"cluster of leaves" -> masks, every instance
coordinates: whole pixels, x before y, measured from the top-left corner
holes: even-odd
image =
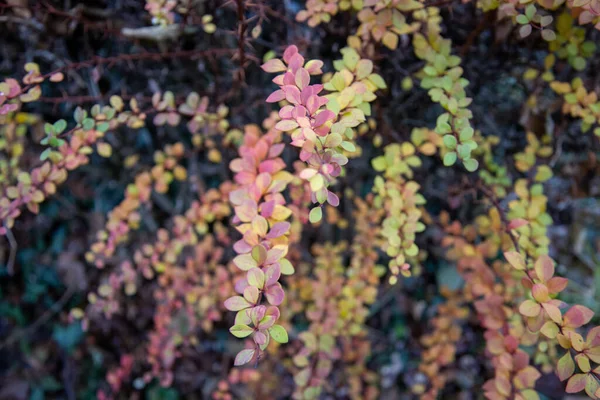
[[[327,203],[335,207],[340,203],[337,195],[328,189],[340,174],[343,166],[349,162],[343,151],[354,152],[356,148],[352,141],[355,136],[354,128],[364,121],[371,111],[369,103],[376,99],[374,91],[387,87],[381,77],[373,72],[373,61],[360,58],[355,50],[348,48],[342,49],[343,59],[334,63],[336,71],[325,84],[310,85],[310,75],[320,74],[323,62],[319,60],[312,60],[305,63],[296,46],[290,46],[284,51],[283,60],[274,58],[266,62],[262,67],[266,72],[285,72],[272,80],[281,87],[267,98],[266,102],[279,102],[285,99],[290,104],[283,106],[279,112],[280,121],[275,126],[279,131],[291,131],[292,145],[301,148],[300,159],[308,165],[300,174],[300,177],[309,181],[312,194],[312,201],[319,204],[310,211],[310,221],[314,223],[322,220],[322,205]],[[319,97],[319,93],[325,88],[330,93]]]
[[[600,121],[600,104],[597,93],[593,91],[588,92],[584,86],[583,81],[579,78],[575,78],[571,83],[554,81],[550,85],[555,92],[563,96],[564,100],[562,108],[562,112],[575,118],[581,120],[581,132],[587,132],[594,126],[594,135],[600,136]]]

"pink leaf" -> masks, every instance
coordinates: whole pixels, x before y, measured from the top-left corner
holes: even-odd
[[[265,272],[266,282],[264,286],[269,287],[277,283],[281,275],[281,272],[279,264],[273,264],[273,265],[267,268]]]
[[[328,192],[327,197],[327,201],[331,206],[336,207],[339,205],[340,201],[338,196],[332,192]]]
[[[291,224],[288,222],[277,222],[272,226],[270,230],[266,236],[266,239],[272,239],[277,238],[284,235],[285,234],[289,231]]]
[[[265,295],[267,299],[270,304],[276,306],[280,305],[283,301],[285,296],[284,292],[280,284],[276,282],[276,284],[269,286],[265,292]]]
[[[266,100],[267,103],[273,103],[278,102],[284,99],[286,96],[283,90],[278,90],[270,94]]]
[[[256,351],[255,349],[246,349],[241,351],[236,355],[234,363],[235,366],[240,366],[248,363],[254,358]]]
[[[335,115],[332,111],[328,110],[324,110],[317,115],[313,126],[318,127],[326,123],[327,121],[335,119]]]
[[[283,57],[284,61],[288,64],[290,60],[293,55],[298,53],[298,49],[297,46],[293,45],[289,46],[288,46],[284,52]]]
[[[266,335],[262,332],[258,331],[254,333],[254,342],[259,345],[263,345],[266,343],[267,339]]]
[[[300,94],[300,90],[295,86],[290,85],[286,85],[282,87],[283,92],[284,90],[286,100],[293,104],[300,104],[301,102]]]
[[[262,65],[261,68],[266,72],[271,73],[282,72],[287,70],[287,68],[285,64],[279,59],[271,59]]]

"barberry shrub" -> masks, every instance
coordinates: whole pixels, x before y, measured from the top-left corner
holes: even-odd
[[[280,399],[472,398],[533,400],[562,397],[556,393],[581,393],[600,400],[600,321],[594,316],[600,304],[599,165],[600,112],[597,43],[600,33],[599,0],[537,1],[308,0],[304,1],[247,0],[211,1],[161,0],[104,3],[104,8],[81,1],[68,10],[63,3],[16,1],[0,4],[3,79],[0,83],[0,251],[0,359],[1,398],[144,398]]]

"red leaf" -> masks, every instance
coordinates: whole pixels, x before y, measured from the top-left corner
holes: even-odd
[[[575,305],[566,312],[564,316],[564,322],[566,326],[577,328],[582,326],[586,324],[590,321],[594,314],[592,310],[584,306],[580,305]]]
[[[521,218],[518,218],[513,220],[508,224],[508,230],[518,229],[518,228],[526,225],[530,222],[526,220]]]

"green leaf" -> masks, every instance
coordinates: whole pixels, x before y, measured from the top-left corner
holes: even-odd
[[[456,148],[457,142],[456,138],[452,135],[450,134],[443,136],[443,142],[446,147],[451,150],[453,150]]]
[[[465,160],[464,159],[463,163],[468,172],[474,172],[478,167],[478,161],[472,158],[469,159]]]
[[[230,331],[235,337],[240,338],[244,338],[250,335],[254,332],[254,329],[247,325],[243,324],[238,324],[231,327]]]
[[[528,5],[525,11],[525,14],[529,20],[532,20],[537,11],[535,5],[531,4],[529,5]]]
[[[80,107],[77,107],[74,113],[74,120],[79,124],[81,124],[84,119],[86,118],[87,114],[87,112]]]
[[[61,133],[66,129],[67,125],[66,121],[64,119],[60,119],[54,123],[54,129],[56,134],[60,134]]]
[[[553,175],[552,171],[550,167],[546,165],[540,165],[537,170],[535,177],[536,182],[544,182],[551,178]]]
[[[579,56],[576,56],[571,63],[574,69],[578,70],[576,71],[581,71],[585,69],[586,63],[585,59],[583,57]]]
[[[459,135],[461,142],[469,140],[473,137],[474,131],[474,130],[472,127],[468,126],[461,129]]]
[[[279,343],[287,343],[289,339],[288,340],[288,335],[285,329],[280,325],[275,324],[277,325],[274,325],[268,330],[270,334],[273,339],[274,340]]]
[[[55,131],[55,129],[53,125],[49,123],[45,123],[44,126],[44,130],[47,135],[54,135]]]
[[[373,167],[376,171],[381,172],[385,170],[387,166],[387,164],[384,156],[379,156],[375,158],[371,162]]]
[[[95,125],[95,120],[91,118],[85,118],[83,121],[82,125],[84,130],[88,131],[93,129]]]
[[[377,74],[370,74],[368,78],[376,87],[380,89],[384,89],[388,87],[387,86],[385,82],[381,76]]]
[[[443,159],[443,164],[446,166],[450,166],[454,165],[457,159],[457,155],[456,152],[448,152],[450,153],[446,153]]]
[[[50,155],[52,151],[52,149],[51,148],[47,148],[41,153],[40,158],[41,161],[45,161]]]
[[[309,220],[311,223],[315,223],[319,222],[322,218],[322,208],[318,206],[312,209],[309,214]]]
[[[470,159],[471,149],[469,146],[463,144],[459,144],[457,147],[457,152],[460,159],[465,160]]]
[[[100,122],[102,123],[98,123],[97,127],[95,128],[99,131],[103,133],[107,132],[110,126],[111,125],[107,122]]]
[[[346,141],[342,141],[341,146],[343,149],[349,152],[354,152],[356,151],[356,147],[355,146],[352,142]]]
[[[516,17],[516,20],[519,24],[524,25],[529,23],[529,20],[526,15],[521,14]]]

